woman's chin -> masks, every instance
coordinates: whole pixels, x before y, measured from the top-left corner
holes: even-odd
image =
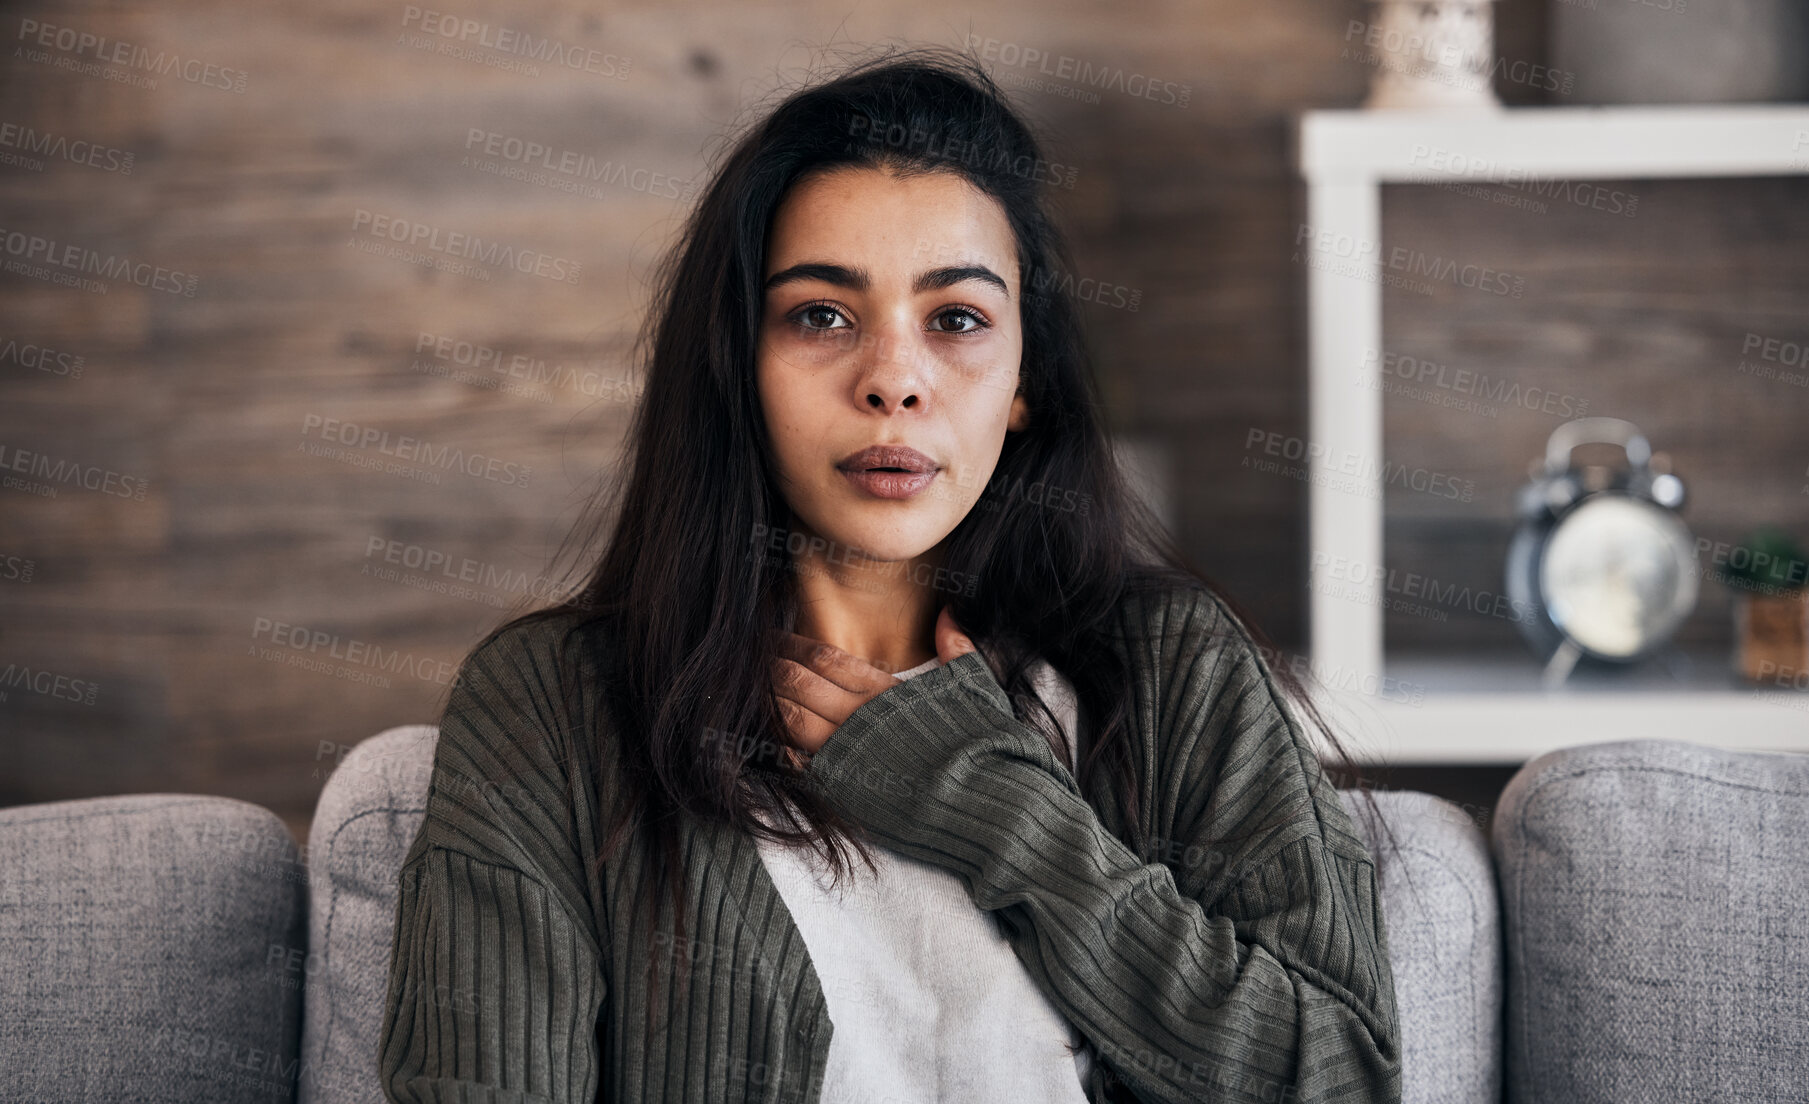
[[[832,532],[821,531],[823,543],[815,550],[829,566],[853,566],[867,560],[877,565],[903,564],[923,556],[933,548],[944,534],[918,525],[876,524],[869,526],[843,526]]]

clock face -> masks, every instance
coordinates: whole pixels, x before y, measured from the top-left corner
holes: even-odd
[[[1539,569],[1541,589],[1552,621],[1580,645],[1600,655],[1623,658],[1633,656],[1667,638],[1694,606],[1697,589],[1695,554],[1687,529],[1672,513],[1643,500],[1617,494],[1598,494],[1586,499],[1561,519],[1547,542]]]

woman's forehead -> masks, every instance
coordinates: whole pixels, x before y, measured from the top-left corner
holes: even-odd
[[[795,184],[776,213],[767,255],[766,276],[801,263],[814,262],[864,267],[878,280],[903,273],[912,278],[925,269],[956,265],[984,265],[1013,282],[1016,277],[1016,248],[1010,225],[999,202],[955,173],[937,172],[903,177],[864,166],[811,174]]]

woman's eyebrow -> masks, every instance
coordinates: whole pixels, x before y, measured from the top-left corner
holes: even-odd
[[[864,292],[872,285],[866,269],[827,262],[805,262],[793,265],[773,274],[763,283],[764,290],[769,291],[789,283],[807,280],[819,280],[841,287]],[[1010,294],[1005,281],[987,266],[975,264],[940,267],[924,271],[915,280],[912,290],[917,293],[945,288],[967,280],[979,280],[994,285],[1009,300]]]

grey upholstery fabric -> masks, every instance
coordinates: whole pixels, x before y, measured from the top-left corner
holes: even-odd
[[[1342,790],[1341,799],[1380,867],[1382,904],[1403,1038],[1403,1104],[1492,1104],[1500,1099],[1502,1048],[1502,944],[1496,884],[1487,841],[1480,826],[1456,804],[1428,794],[1402,791],[1375,791],[1376,805],[1393,836],[1392,842],[1371,817],[1359,790]]]
[[[1501,796],[1493,845],[1506,924],[1506,1086],[1509,1101],[1801,1101],[1809,1098],[1809,867],[1809,756],[1727,751],[1667,740],[1629,740],[1556,751],[1536,758],[1518,772]]]
[[[287,828],[273,813],[252,803],[214,796],[145,794],[33,804],[0,810],[0,1099],[38,1104],[93,1104],[112,1101],[277,1104],[294,1099],[303,982],[306,974],[305,872]]]
[[[1372,825],[1357,791],[1340,794],[1383,869],[1382,894],[1404,1036],[1405,1101],[1809,1100],[1809,793],[1809,756],[1730,752],[1670,741],[1635,740],[1557,751],[1529,762],[1502,793],[1489,842],[1457,806],[1424,793],[1375,793],[1398,850]],[[185,1101],[282,1103],[377,1104],[375,1061],[401,859],[419,826],[438,728],[411,724],[361,741],[330,779],[316,809],[306,870],[280,820],[257,805],[218,797],[150,793],[0,809],[0,1102]]]
[[[382,1097],[377,1076],[378,1037],[384,1006],[402,860],[422,820],[438,730],[434,724],[394,727],[362,741],[346,754],[324,787],[310,828],[311,895],[309,905],[309,939],[315,961],[307,995],[302,1043],[305,1073],[298,1094],[299,1104],[380,1104]]]
[[[300,1104],[370,1104],[381,1099],[375,1079],[375,1058],[395,915],[397,870],[420,822],[437,733],[435,726],[415,725],[387,730],[355,746],[324,788],[310,834],[314,894],[310,910],[310,936],[317,960],[309,983],[303,1046],[306,1068],[323,1074],[302,1084]],[[1500,941],[1495,887],[1485,842],[1475,823],[1450,802],[1420,793],[1384,792],[1374,796],[1401,849],[1387,854],[1382,894],[1405,1042],[1405,1103],[1498,1100],[1500,1073]],[[1356,792],[1340,795],[1375,853],[1381,838]]]

